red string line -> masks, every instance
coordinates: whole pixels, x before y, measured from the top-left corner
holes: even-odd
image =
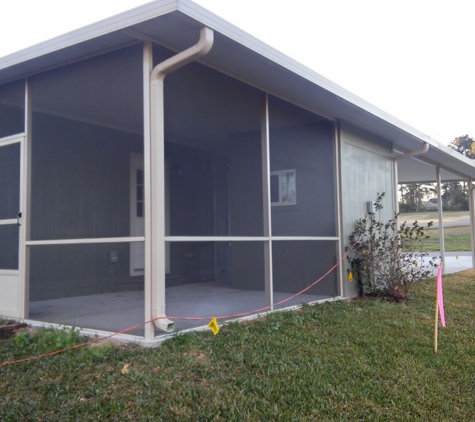
[[[79,344],[52,352],[13,361],[6,361],[0,364],[0,367],[15,364],[26,362],[59,354],[90,345],[133,330],[160,319],[197,321],[210,319],[210,317],[187,317],[161,316],[133,326],[120,331],[115,332],[103,337],[98,338]],[[347,251],[336,264],[332,267],[322,276],[304,289],[293,295],[272,305],[267,306],[254,310],[236,314],[216,316],[215,319],[227,319],[241,317],[262,312],[287,302],[304,293],[314,286],[322,280],[341,264],[358,242],[355,242]]]

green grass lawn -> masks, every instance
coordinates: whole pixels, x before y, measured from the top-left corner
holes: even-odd
[[[461,226],[459,227],[448,227],[444,228],[444,233],[445,251],[471,251],[471,245],[470,226]],[[431,237],[424,242],[424,249],[427,251],[440,251],[440,238],[439,229],[427,229],[427,233]]]
[[[280,312],[252,321],[224,326],[216,337],[210,332],[179,335],[156,349],[142,349],[133,345],[96,345],[28,363],[0,367],[0,420],[162,420],[166,421],[211,420],[239,421],[308,420],[381,420],[402,421],[475,420],[475,374],[474,367],[475,345],[475,290],[473,286],[475,271],[468,271],[444,277],[447,328],[439,328],[439,354],[433,352],[435,281],[431,279],[418,286],[405,304],[397,305],[375,300],[342,301],[307,307],[297,312]],[[0,341],[0,362],[47,351],[78,340],[73,333],[54,334],[44,331],[32,336],[24,331],[17,339]]]

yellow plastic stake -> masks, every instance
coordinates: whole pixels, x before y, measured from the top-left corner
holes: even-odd
[[[217,322],[216,318],[213,318],[207,326],[211,329],[214,335],[218,335],[217,334],[219,331],[219,326]]]
[[[351,282],[353,281],[353,275],[351,271],[350,271],[348,275],[348,281]]]
[[[456,254],[456,258],[458,261],[459,257],[458,254]]]

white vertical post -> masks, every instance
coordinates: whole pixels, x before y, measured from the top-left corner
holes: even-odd
[[[151,236],[151,218],[152,214],[151,201],[151,154],[150,91],[150,77],[153,66],[153,47],[151,42],[148,41],[143,43],[143,103],[144,125],[144,202],[144,223],[145,243],[144,248],[145,252],[144,283],[144,303],[145,321],[152,319],[152,259]],[[144,336],[146,340],[150,340],[154,338],[154,323],[145,324],[145,329]]]
[[[271,206],[270,187],[270,156],[269,133],[269,113],[268,94],[263,94],[261,121],[261,145],[262,167],[263,204],[263,213],[264,235],[269,240],[264,243],[264,258],[265,280],[265,286],[266,306],[273,306],[273,288],[272,233]]]
[[[398,189],[398,162],[397,160],[393,160],[393,190],[394,188],[393,197],[393,205],[394,211],[397,215],[399,212]]]
[[[470,227],[472,254],[472,267],[475,267],[475,214],[474,193],[473,180],[470,178],[468,182],[469,186],[468,192],[468,196],[470,220]]]
[[[335,204],[337,217],[336,228],[338,238],[337,247],[337,257],[342,256],[345,252],[345,247],[346,239],[342,239],[343,232],[342,234],[341,191],[341,158],[340,121],[336,121],[334,127],[334,144],[335,152],[334,161],[335,165],[334,178],[336,184],[335,189],[336,189]],[[344,263],[338,266],[337,280],[339,291],[339,295],[342,296],[345,294],[344,283]]]
[[[25,116],[24,127],[25,136],[21,144],[20,183],[20,210],[22,214],[20,231],[19,248],[19,282],[21,286],[20,291],[20,315],[24,318],[28,318],[29,312],[29,286],[30,264],[30,247],[26,245],[26,241],[30,240],[31,222],[31,153],[32,131],[32,101],[29,80],[25,78],[25,100],[24,104],[25,108],[24,115]]]
[[[156,78],[151,85],[151,158],[150,162],[151,168],[151,266],[152,298],[152,315],[157,316],[165,316],[165,258],[165,188],[164,125],[164,88],[163,78]],[[157,322],[160,323],[165,322],[163,319]]]
[[[439,234],[439,240],[441,256],[442,264],[443,266],[442,269],[444,275],[446,270],[445,259],[445,242],[444,238],[443,215],[443,208],[441,190],[441,182],[440,167],[438,164],[436,167],[437,193],[438,203],[438,212]]]

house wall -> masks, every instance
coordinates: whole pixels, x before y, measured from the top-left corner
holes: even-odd
[[[142,153],[142,136],[61,118],[35,113],[33,118],[31,227],[31,239],[35,240],[119,237],[130,235],[130,156],[131,152]],[[138,288],[143,288],[142,277],[129,278],[129,244],[31,246],[30,299],[37,300]],[[110,263],[109,252],[116,251],[118,256],[118,263]]]
[[[236,134],[232,136],[229,142],[230,165],[229,178],[229,218],[231,235],[238,236],[260,236],[264,235],[262,170],[261,134],[257,132]],[[265,286],[264,259],[264,244],[260,242],[233,242],[231,247],[232,283],[233,288],[248,290],[264,290]]]
[[[169,206],[170,212],[170,236],[228,236],[227,180],[228,166],[228,158],[224,154],[192,147],[177,143],[167,142],[165,146],[165,155],[168,165],[169,172],[170,200]],[[172,242],[170,247],[171,271],[167,276],[167,286],[204,281],[211,281],[215,279],[215,247],[216,249],[216,263],[218,274],[222,276],[229,268],[225,244],[210,242]]]
[[[287,128],[270,130],[270,147],[271,171],[291,169],[296,169],[296,180],[297,200],[295,205],[272,206],[272,235],[277,236],[336,236],[336,228],[334,164],[334,129],[332,122],[304,125]]]
[[[349,246],[349,235],[353,232],[355,221],[366,216],[367,202],[376,200],[377,194],[385,192],[385,197],[382,203],[383,207],[378,216],[382,221],[387,221],[394,216],[393,205],[393,170],[392,147],[391,143],[342,122],[340,129],[341,159],[341,193],[342,215],[342,238],[344,246]],[[358,291],[356,282],[348,282],[345,271],[349,268],[347,261],[344,261],[345,269],[343,280],[343,295],[350,296],[356,295]]]

